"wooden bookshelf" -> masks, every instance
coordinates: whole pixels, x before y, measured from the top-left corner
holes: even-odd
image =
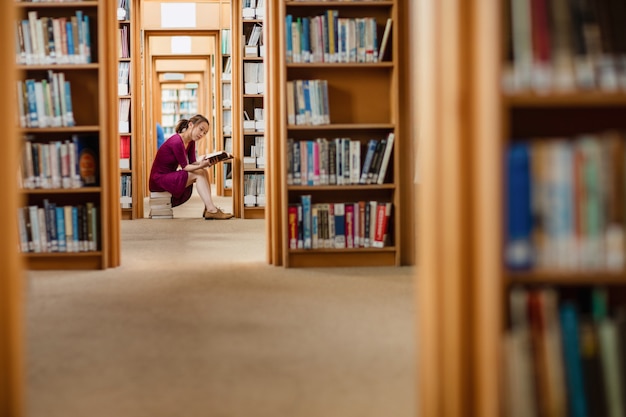
[[[221,114],[219,130],[217,133],[220,140],[221,149],[225,150],[230,153],[233,153],[233,101],[232,74],[232,32],[230,28],[225,28],[220,31],[221,66],[219,69],[220,91],[221,104],[218,105]],[[216,191],[219,196],[232,196],[233,188],[233,164],[231,161],[216,165]]]
[[[63,142],[72,142],[74,137],[92,150],[76,158],[76,171],[80,176],[80,181],[67,186],[64,178],[61,186],[54,180],[56,169],[43,169],[31,178],[27,163],[22,164],[22,206],[41,208],[46,200],[59,206],[75,207],[74,212],[81,213],[88,203],[97,208],[93,213],[93,245],[78,245],[75,252],[46,252],[42,244],[36,254],[37,246],[29,247],[30,238],[20,239],[27,266],[31,269],[101,269],[119,265],[119,175],[117,167],[117,123],[116,82],[117,68],[117,46],[106,39],[116,39],[116,4],[102,0],[55,3],[40,3],[24,2],[16,3],[17,19],[28,19],[29,14],[36,19],[47,18],[49,22],[65,18],[70,22],[73,15],[79,23],[81,14],[85,23],[74,26],[82,29],[75,39],[90,39],[82,43],[87,46],[81,53],[63,62],[58,54],[56,64],[51,65],[52,55],[42,51],[38,58],[27,59],[18,64],[19,80],[54,80],[52,73],[62,73],[71,88],[71,95],[66,95],[67,102],[71,102],[73,117],[46,117],[45,111],[20,122],[19,136],[23,155],[27,155],[26,141],[40,150],[47,148],[53,155],[52,145]],[[39,163],[54,166],[53,159],[41,158]],[[80,240],[87,240],[82,223],[78,223],[81,229]],[[47,235],[46,224],[41,224],[41,234]],[[51,93],[52,102],[57,101]]]
[[[626,106],[623,89],[585,88],[576,83],[569,91],[559,90],[554,82],[547,87],[510,88],[510,66],[507,40],[511,39],[511,0],[493,0],[464,5],[458,8],[435,8],[423,2],[412,5],[409,15],[416,25],[410,40],[417,64],[417,76],[410,88],[418,99],[416,117],[420,122],[420,194],[418,256],[420,266],[417,288],[419,355],[418,395],[421,399],[418,414],[434,416],[494,416],[510,415],[506,408],[512,396],[505,371],[510,355],[512,324],[510,298],[513,291],[521,288],[529,292],[555,290],[558,298],[557,309],[561,307],[561,299],[588,299],[596,286],[608,289],[610,318],[618,305],[623,305],[626,271],[624,267],[549,266],[559,257],[533,257],[527,266],[514,268],[505,256],[509,233],[509,214],[506,201],[508,193],[524,193],[523,188],[509,186],[505,156],[514,144],[543,142],[551,146],[561,140],[572,145],[581,134],[595,134],[610,130],[624,130],[626,126],[623,116]],[[585,378],[584,385],[596,385],[603,381]],[[533,240],[533,254],[540,251]],[[580,311],[587,311],[588,305],[579,305]],[[597,136],[591,141],[602,142],[604,138]],[[537,415],[560,415],[544,411]],[[625,197],[623,188],[618,197]],[[575,203],[564,206],[574,209]]]
[[[399,87],[402,74],[399,40],[403,21],[398,17],[403,1],[354,1],[350,2],[282,1],[268,15],[270,55],[280,57],[270,63],[268,71],[279,76],[276,86],[271,80],[267,99],[276,104],[269,109],[268,136],[277,138],[270,146],[270,168],[268,190],[272,198],[268,231],[278,242],[267,251],[271,263],[288,267],[361,266],[398,266],[409,262],[403,254],[405,238],[412,235],[411,227],[402,228],[405,207],[409,214],[412,204],[405,204],[402,194],[405,178],[412,171],[412,167],[402,168],[405,162],[402,152],[410,152],[412,148],[408,137],[403,136],[404,122],[399,108],[404,99]],[[389,204],[392,210],[388,220],[387,237],[382,247],[363,245],[364,239],[357,245],[339,243],[339,247],[328,247],[328,236],[322,246],[320,233],[316,247],[304,248],[293,242],[288,213],[293,207],[303,203],[303,196],[309,196],[312,204],[328,205],[332,208],[359,202],[375,202],[379,205]],[[298,169],[293,167],[293,155],[298,154],[297,147],[307,146],[321,138],[328,140],[317,144],[321,148],[338,138],[349,138],[356,150],[349,153],[360,155],[360,161],[351,162],[352,169],[361,173],[371,139],[384,144],[392,135],[394,139],[387,169],[380,183],[361,183],[356,179],[328,181],[307,178],[306,185],[293,179]],[[339,24],[354,25],[362,18],[377,40],[368,53],[348,55],[343,59],[322,54],[310,59],[302,54],[296,59],[295,39],[289,52],[289,31],[287,19],[305,26],[305,18],[312,24],[314,17],[329,16],[329,11],[335,11],[334,17],[325,21],[337,26],[337,48],[339,52],[341,38]],[[327,118],[301,122],[288,114],[290,87],[301,80],[308,80],[310,92],[317,85],[321,86],[320,95],[327,88]],[[377,56],[388,19],[392,22],[384,56]],[[325,161],[328,154],[321,152],[318,160]],[[302,35],[313,45],[316,39]],[[328,218],[341,219],[329,213]],[[311,80],[322,80],[319,84],[314,84]],[[407,186],[407,196],[412,194]]]
[[[138,46],[139,26],[138,19],[140,10],[138,0],[125,0],[117,7],[117,17],[119,46],[118,51],[118,78],[123,70],[127,75],[118,80],[118,101],[120,110],[118,127],[120,146],[120,203],[122,219],[131,220],[143,217],[143,197],[141,189],[143,171],[139,156],[142,151],[142,144],[138,134],[139,118],[137,97],[139,89],[135,81],[139,79],[138,65],[136,59],[139,53]],[[128,108],[128,115],[122,120],[122,108]]]
[[[233,150],[235,158],[232,165],[233,173],[233,213],[237,218],[252,219],[265,218],[265,177],[264,150],[266,145],[265,102],[265,36],[264,16],[265,18],[265,6],[258,7],[260,1],[238,0],[232,2],[232,56],[232,134]],[[257,29],[257,42],[249,46],[250,40]],[[253,163],[243,163],[251,158]],[[257,150],[253,156],[252,152],[253,148]]]

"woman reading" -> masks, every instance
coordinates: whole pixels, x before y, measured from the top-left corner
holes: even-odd
[[[172,207],[178,206],[189,200],[192,194],[194,182],[196,184],[198,193],[205,205],[203,216],[206,220],[215,219],[220,220],[233,218],[232,214],[224,212],[213,203],[207,168],[215,164],[216,159],[204,159],[197,162],[196,155],[195,142],[203,138],[209,132],[209,123],[206,117],[198,114],[188,119],[182,119],[177,123],[175,133],[158,148],[151,170],[149,181],[149,189],[153,192],[166,191],[172,194]]]

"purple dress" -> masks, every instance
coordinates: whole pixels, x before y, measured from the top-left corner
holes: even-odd
[[[195,142],[193,141],[189,144],[186,150],[181,136],[177,132],[167,140],[159,147],[152,165],[149,181],[149,190],[154,192],[165,191],[172,193],[172,206],[174,207],[182,204],[188,200],[192,196],[193,185],[186,186],[188,178],[188,172],[177,168],[179,167],[183,168],[190,163],[196,162],[195,147]]]

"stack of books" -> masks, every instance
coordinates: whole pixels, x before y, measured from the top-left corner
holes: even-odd
[[[173,218],[173,211],[171,203],[171,199],[172,195],[168,192],[151,192],[149,201],[150,207],[150,212],[149,217],[152,219],[160,218],[161,219],[169,219]]]

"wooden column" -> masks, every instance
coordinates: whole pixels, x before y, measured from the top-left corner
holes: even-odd
[[[498,276],[500,215],[497,195],[499,176],[499,115],[497,104],[500,81],[497,62],[499,58],[498,0],[441,0],[412,2],[410,11],[412,26],[409,43],[412,47],[414,77],[411,87],[416,100],[413,118],[417,119],[420,190],[418,210],[417,277],[418,344],[418,386],[419,416],[488,417],[498,415],[499,335],[500,300]]]
[[[0,48],[0,54],[3,63],[0,67],[0,93],[3,98],[0,102],[0,111],[6,122],[3,127],[3,149],[0,155],[0,178],[2,178],[2,202],[0,206],[0,218],[2,239],[0,239],[0,416],[22,417],[24,413],[23,387],[24,383],[23,368],[23,277],[22,258],[18,251],[18,231],[16,225],[17,210],[22,204],[16,180],[18,169],[18,163],[21,159],[20,139],[15,124],[15,105],[16,81],[15,52],[12,47]],[[0,37],[11,45],[10,41],[14,36],[15,6],[13,2],[2,2],[0,6]]]

